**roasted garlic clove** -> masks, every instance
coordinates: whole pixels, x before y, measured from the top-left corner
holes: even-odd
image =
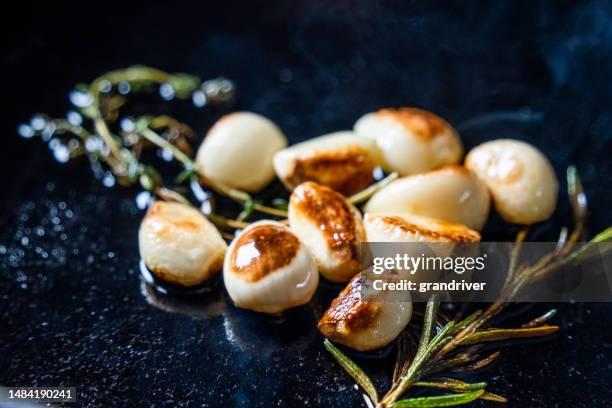
[[[356,350],[363,351],[378,349],[392,342],[404,329],[410,321],[412,313],[412,304],[407,294],[404,300],[397,299],[398,293],[391,293],[379,292],[378,297],[371,294],[372,298],[364,296],[364,288],[372,285],[365,274],[361,273],[354,277],[332,303],[318,324],[318,329],[323,335],[331,340]],[[385,296],[394,296],[386,300]]]
[[[220,182],[231,187],[251,192],[259,191],[274,179],[274,171],[272,163],[274,154],[288,145],[285,136],[279,128],[269,119],[251,112],[238,112],[221,117],[209,131],[198,151],[196,159],[197,164],[205,176],[214,181]]]
[[[259,221],[244,229],[231,243],[224,264],[223,271],[225,286],[232,300],[238,307],[259,312],[274,314],[309,302],[317,287],[319,278],[315,262],[310,253],[289,228],[275,221]]]
[[[507,221],[512,223],[528,225],[548,219],[553,213],[556,207],[558,191],[558,182],[553,167],[546,157],[537,149],[531,145],[522,141],[507,139],[502,139],[484,143],[471,150],[466,159],[466,166],[476,173],[484,182],[490,190],[496,210]]]
[[[168,282],[188,287],[198,285],[209,279],[221,269],[227,245],[214,225],[208,221],[204,215],[194,208],[181,203],[156,201],[148,210],[140,226],[139,235],[139,245],[140,255],[148,269],[155,277]]]
[[[480,234],[477,232],[463,225],[449,222],[428,217],[418,216],[410,214],[373,214],[367,213],[364,218],[364,225],[369,242],[434,242],[457,243],[475,243],[480,242]]]
[[[340,194],[328,187],[312,182],[305,182],[296,187],[290,197],[288,213],[289,224],[292,230],[310,250],[316,260],[319,271],[326,279],[336,282],[345,282],[358,272],[360,267],[359,252],[359,243],[365,240],[365,232],[360,212]]]
[[[465,225],[470,228],[480,230],[484,225],[488,216],[490,204],[490,197],[487,189],[483,182],[473,173],[465,167],[453,165],[426,173],[401,178],[394,181],[376,193],[369,201],[366,206],[366,212],[373,213],[405,213],[426,216]]]
[[[392,108],[384,109],[364,115],[355,123],[354,132],[358,135],[375,139],[383,155],[383,166],[386,171],[394,171],[403,176],[424,172],[447,165],[459,163],[463,153],[463,149],[459,136],[452,126],[435,114],[420,109],[407,107],[396,109]]]
[[[349,131],[343,131],[325,135],[308,141],[291,146],[278,152],[274,157],[274,168],[277,175],[289,190],[306,181],[314,181],[320,184],[328,186],[348,196],[362,190],[373,182],[373,171],[378,162],[378,151],[373,140],[355,135]]]

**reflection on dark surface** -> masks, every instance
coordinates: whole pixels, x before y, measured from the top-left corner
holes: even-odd
[[[612,223],[610,186],[612,139],[612,49],[611,6],[604,2],[555,3],[512,2],[481,4],[469,9],[462,1],[442,4],[391,2],[280,2],[262,5],[231,0],[203,5],[199,3],[175,5],[108,1],[69,9],[55,3],[33,5],[20,1],[5,27],[5,46],[1,54],[7,105],[3,110],[1,164],[4,176],[0,209],[0,385],[76,386],[82,405],[99,406],[362,406],[363,399],[350,380],[324,350],[314,322],[340,288],[323,282],[312,304],[292,311],[280,318],[263,316],[234,308],[220,289],[201,300],[176,299],[153,291],[141,281],[138,266],[137,229],[143,213],[134,199],[140,191],[106,187],[93,179],[86,162],[57,163],[45,144],[16,136],[17,125],[39,110],[62,116],[69,107],[67,96],[75,83],[90,80],[104,71],[140,62],[174,71],[192,72],[207,78],[222,75],[237,81],[237,110],[252,110],[271,118],[283,129],[292,143],[338,129],[349,129],[360,115],[381,107],[411,105],[431,110],[457,126],[468,149],[484,140],[512,136],[535,144],[550,158],[559,177],[570,163],[578,166],[591,203],[590,234]],[[609,405],[612,379],[612,335],[609,329],[610,304],[563,304],[555,321],[563,327],[558,338],[530,344],[514,344],[491,368],[461,379],[486,381],[491,391],[510,397],[509,407],[561,406],[584,407]],[[187,122],[201,135],[225,110],[200,110],[191,103],[167,102],[154,95],[146,110],[172,114]],[[388,350],[372,359],[356,357],[383,390],[388,383],[395,353]],[[555,218],[532,229],[532,240],[551,241],[571,217],[566,200],[561,199]],[[519,228],[504,224],[494,214],[482,236],[488,240],[511,240]],[[522,316],[532,318],[548,310],[551,305],[538,305]],[[138,116],[145,108],[133,102],[124,114]],[[237,209],[220,200],[216,205],[231,212]],[[164,170],[178,170],[167,162]]]

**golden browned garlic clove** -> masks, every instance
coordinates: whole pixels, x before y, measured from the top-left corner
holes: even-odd
[[[373,213],[405,213],[425,216],[465,225],[470,228],[480,230],[484,225],[488,216],[490,204],[490,197],[487,189],[483,182],[473,173],[465,167],[453,165],[429,172],[405,177],[395,180],[372,196],[365,208],[366,212]]]
[[[346,282],[359,271],[360,266],[359,253],[359,243],[365,240],[365,232],[360,212],[340,194],[328,187],[312,182],[305,182],[296,187],[290,197],[288,213],[289,224],[292,230],[310,250],[316,260],[319,271],[326,279],[336,282]]]
[[[139,249],[141,258],[153,275],[162,280],[187,287],[200,284],[208,280],[221,269],[227,245],[214,225],[208,221],[204,215],[196,209],[187,205],[178,203],[157,201],[148,210],[140,226],[139,233]]]
[[[285,136],[279,128],[270,120],[260,115],[249,112],[238,112],[221,117],[209,131],[198,151],[196,159],[197,164],[206,177],[231,187],[251,192],[255,192],[262,189],[274,179],[274,172],[272,161],[275,153],[287,146],[287,141]]]
[[[436,115],[427,111],[415,108],[404,107],[396,109],[392,108],[384,109],[364,115],[355,123],[354,130],[357,135],[371,138],[375,140],[382,153],[384,169],[389,172],[394,171],[403,176],[424,172],[447,165],[459,163],[463,153],[463,149],[459,136],[450,124]]]
[[[368,242],[435,242],[458,243],[475,243],[480,242],[480,234],[476,231],[469,228],[463,225],[449,222],[428,217],[418,216],[410,214],[374,214],[366,213],[364,219],[364,224],[367,236]]]
[[[230,297],[238,307],[259,312],[274,314],[309,302],[317,287],[319,278],[314,259],[308,250],[288,228],[282,224],[274,221],[259,221],[245,228],[231,243],[224,263],[223,272],[225,286]]]
[[[331,304],[318,324],[319,331],[326,337],[333,341],[359,351],[373,350],[383,347],[393,341],[404,329],[410,321],[412,313],[412,304],[408,296],[402,300],[397,299],[398,293],[391,294],[394,298],[384,299],[389,293],[382,292],[371,299],[363,295],[364,286],[372,285],[364,273],[360,273],[354,277]]]
[[[379,161],[377,147],[373,140],[357,136],[349,131],[341,131],[318,137],[289,147],[278,152],[274,157],[274,168],[277,175],[289,190],[306,181],[314,181],[320,184],[328,186],[348,196],[362,190],[373,182],[373,171]]]
[[[558,191],[558,182],[553,167],[545,156],[537,149],[531,145],[522,141],[507,139],[501,139],[484,143],[471,150],[466,159],[466,166],[476,173],[485,183],[491,192],[496,210],[505,220],[512,223],[528,225],[548,219],[553,213],[556,207]]]

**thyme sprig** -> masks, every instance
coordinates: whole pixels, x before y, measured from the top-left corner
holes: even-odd
[[[199,182],[209,189],[240,204],[243,208],[235,221],[216,214],[207,214],[218,226],[231,229],[242,228],[248,225],[247,220],[256,212],[283,218],[287,217],[287,200],[273,200],[271,207],[255,199],[247,192],[230,187],[205,175],[202,169],[191,157],[194,151],[191,144],[195,137],[195,132],[187,125],[167,115],[144,115],[135,119],[125,118],[120,121],[121,109],[127,102],[129,93],[158,86],[163,99],[186,99],[191,97],[196,105],[224,105],[232,102],[235,95],[234,83],[224,78],[218,78],[202,82],[197,76],[180,73],[169,73],[155,68],[143,66],[135,66],[104,73],[89,84],[78,84],[69,97],[76,110],[68,113],[67,118],[51,118],[44,115],[35,115],[29,124],[20,125],[18,131],[24,137],[39,136],[50,144],[57,159],[62,162],[86,154],[95,175],[108,186],[118,183],[124,186],[138,185],[162,199],[189,203],[188,199],[176,189],[166,186],[160,173],[152,164],[142,162],[141,153],[148,146],[155,146],[181,164],[183,169],[174,180],[176,184]],[[352,203],[359,205],[398,176],[393,172],[382,180],[349,198]]]
[[[562,232],[555,250],[543,256],[531,265],[520,264],[521,246],[526,237],[527,231],[522,229],[518,234],[508,267],[508,277],[499,299],[486,308],[477,310],[464,318],[458,316],[439,327],[439,302],[436,295],[432,295],[427,304],[418,348],[412,354],[407,344],[407,334],[402,332],[397,342],[398,353],[390,389],[380,398],[371,380],[359,366],[326,340],[325,346],[364,390],[374,405],[378,407],[436,407],[460,405],[479,399],[505,403],[507,399],[486,390],[486,383],[466,383],[450,378],[427,378],[442,372],[465,371],[477,370],[495,361],[500,355],[499,351],[483,357],[480,353],[483,344],[513,339],[547,336],[558,331],[560,326],[545,324],[557,313],[554,309],[516,328],[498,328],[491,325],[492,321],[530,284],[551,274],[563,267],[586,258],[593,243],[612,241],[612,226],[598,234],[587,244],[575,250],[575,245],[583,236],[587,213],[587,200],[577,170],[571,165],[567,171],[568,194],[573,213],[574,227],[572,233]],[[452,391],[452,394],[400,399],[414,387],[426,387]]]

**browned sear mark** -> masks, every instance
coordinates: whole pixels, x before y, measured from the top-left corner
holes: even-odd
[[[445,242],[450,242],[473,243],[480,242],[481,237],[479,233],[466,227],[445,223],[441,221],[436,221],[441,228],[441,231],[437,231],[430,229],[424,228],[415,224],[411,223],[400,217],[392,216],[383,216],[381,220],[386,225],[404,232],[424,235],[429,237],[436,241]]]
[[[448,130],[452,129],[449,124],[439,117],[431,113],[421,109],[404,107],[395,109],[393,108],[383,109],[376,112],[376,116],[387,117],[392,119],[417,136],[424,139],[429,139],[439,135]]]
[[[347,201],[342,195],[328,187],[311,182],[305,182],[297,187],[292,194],[291,201],[295,204],[296,209],[318,226],[319,230],[323,232],[329,248],[337,252],[337,258],[344,260],[357,259],[358,255],[356,229],[354,215]]]
[[[347,196],[361,191],[372,183],[375,164],[370,152],[361,146],[352,146],[339,151],[320,152],[311,157],[296,160],[293,172],[288,178],[289,183],[296,186],[306,181],[313,181],[331,188]]]
[[[376,318],[380,312],[381,306],[381,302],[373,302],[363,299],[362,292],[362,287],[367,284],[367,277],[363,274],[357,274],[349,283],[332,303],[321,319],[318,324],[318,328],[321,333],[330,339],[334,340],[341,336],[346,336],[356,331],[367,329]]]
[[[290,232],[285,228],[272,225],[260,225],[242,234],[236,243],[231,255],[230,263],[232,270],[244,280],[250,283],[256,282],[273,272],[289,264],[297,254],[300,246],[299,240]]]

